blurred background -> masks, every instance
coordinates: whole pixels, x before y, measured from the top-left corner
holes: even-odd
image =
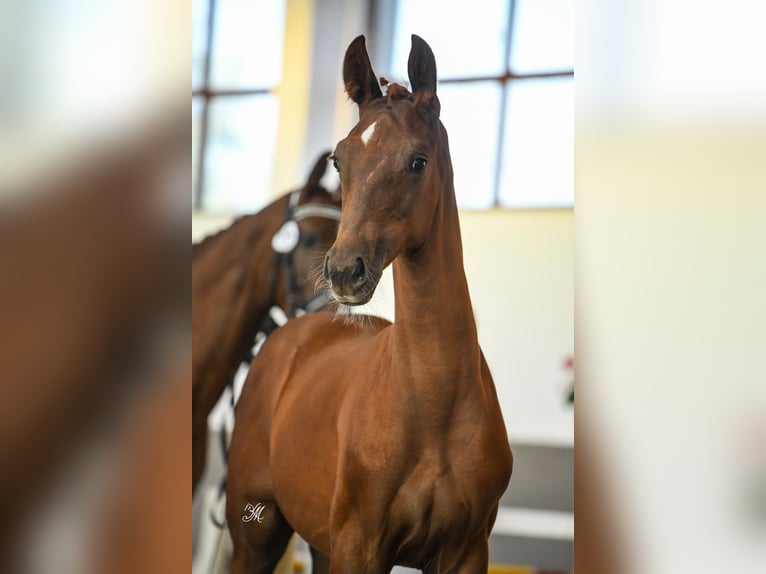
[[[193,200],[192,237],[196,240],[226,225],[237,215],[256,211],[281,194],[300,185],[320,150],[331,149],[356,124],[356,107],[344,93],[341,70],[344,53],[352,38],[364,33],[375,74],[406,85],[411,33],[419,34],[431,45],[436,58],[443,122],[449,134],[463,238],[466,269],[482,345],[495,380],[515,457],[515,471],[491,540],[491,562],[500,565],[568,572],[573,566],[573,406],[569,401],[573,381],[574,323],[573,168],[574,2],[570,0],[478,0],[473,2],[346,0],[194,0],[192,54]],[[365,311],[393,319],[393,289],[389,270]],[[202,558],[194,564],[203,573]]]
[[[191,466],[187,423],[190,398],[189,276],[188,225],[191,170],[189,153],[190,6],[183,0],[137,0],[129,2],[82,0],[0,0],[0,510],[0,572],[43,573],[186,571],[189,564],[188,490],[182,489]]]

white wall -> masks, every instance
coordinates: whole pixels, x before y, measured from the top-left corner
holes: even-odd
[[[574,210],[530,211],[497,211],[489,212],[463,212],[461,217],[465,266],[478,326],[480,342],[493,374],[511,439],[537,443],[574,445],[574,409],[564,403],[570,382],[570,374],[562,369],[565,356],[574,354]]]
[[[521,211],[496,210],[461,213],[465,266],[478,326],[480,341],[495,380],[511,441],[564,445],[574,445],[573,408],[564,404],[570,380],[562,365],[564,357],[574,353],[574,279],[573,210],[537,210]],[[394,314],[392,279],[389,269],[381,281],[375,296],[364,310],[392,319]],[[197,239],[228,223],[230,218],[195,216],[192,220],[192,237]]]

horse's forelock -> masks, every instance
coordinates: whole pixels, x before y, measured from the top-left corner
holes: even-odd
[[[412,95],[406,87],[400,84],[396,83],[390,83],[387,87],[387,105],[390,106],[397,100],[405,99],[409,99]]]

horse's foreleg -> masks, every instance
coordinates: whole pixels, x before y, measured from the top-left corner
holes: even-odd
[[[330,563],[328,558],[323,554],[314,548],[312,546],[310,549],[312,560],[312,574],[329,574],[330,570]]]
[[[248,503],[243,506],[227,503],[227,521],[231,533],[234,549],[231,574],[272,574],[283,555],[293,533],[292,529],[277,506],[273,501],[262,501],[254,504]]]
[[[385,563],[377,556],[373,556],[363,557],[358,554],[354,555],[354,550],[347,552],[335,554],[331,557],[329,570],[330,574],[390,574],[393,564]]]
[[[433,563],[427,568],[423,570],[424,574],[440,574],[444,573],[457,574],[486,574],[488,570],[488,541],[486,536],[482,535],[471,544],[463,548],[458,552],[453,548],[443,548],[437,555]]]
[[[394,565],[393,558],[382,549],[364,539],[361,534],[364,530],[361,525],[347,522],[342,531],[332,536],[329,574],[389,574]]]

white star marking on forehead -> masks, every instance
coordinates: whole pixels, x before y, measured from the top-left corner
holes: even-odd
[[[361,139],[364,145],[367,145],[373,135],[375,130],[376,122],[374,122],[368,126],[361,135]]]

